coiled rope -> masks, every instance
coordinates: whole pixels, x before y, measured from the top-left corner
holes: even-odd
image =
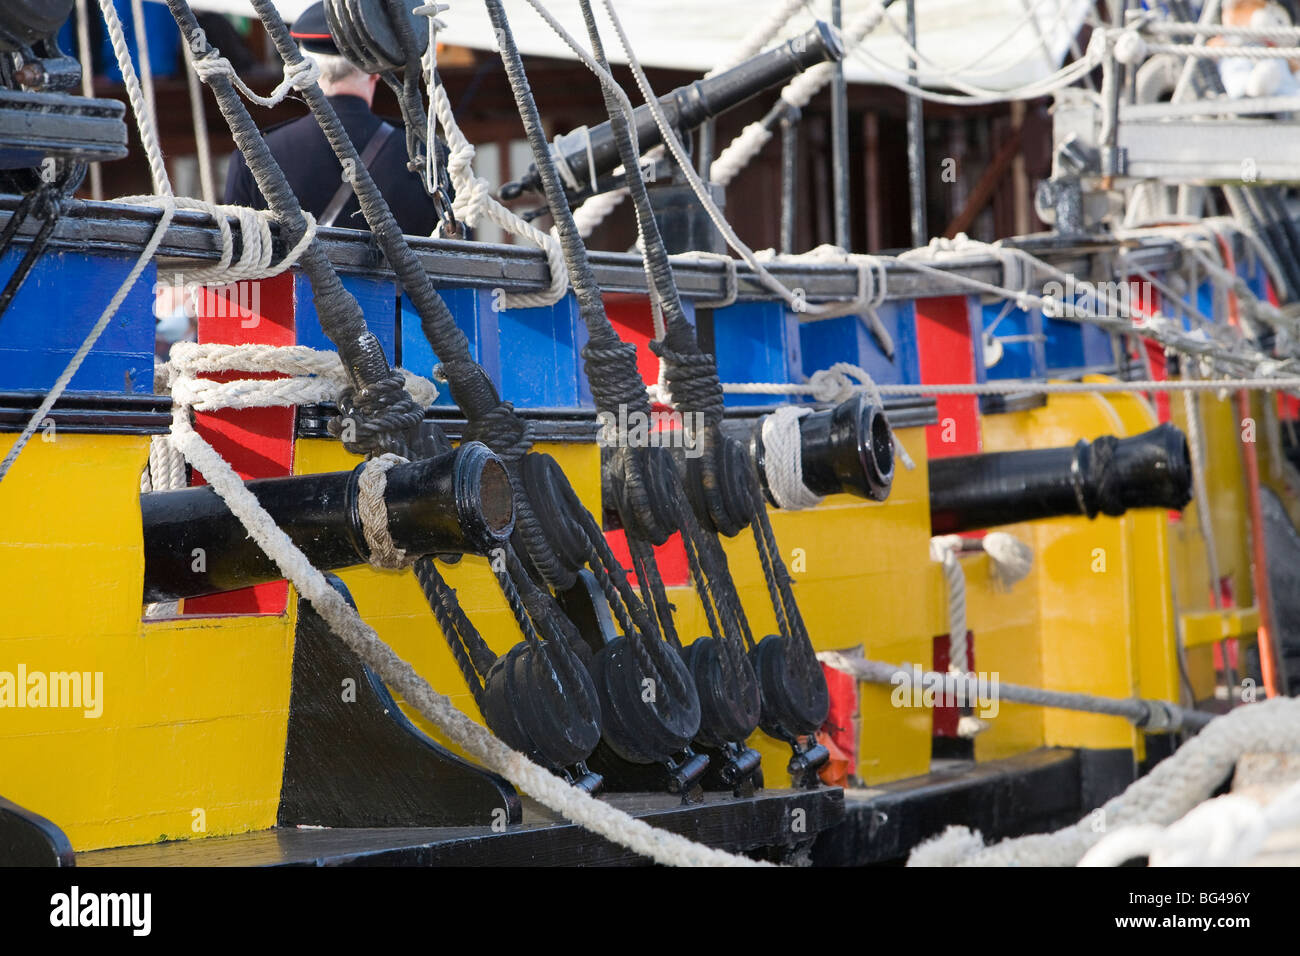
[[[1104,830],[1113,832],[1122,827],[1154,824],[1165,826],[1183,817],[1222,784],[1243,754],[1254,752],[1300,753],[1300,699],[1278,698],[1236,708],[1225,715],[1211,719],[1198,734],[1115,797],[1080,822],[1053,833],[1015,838],[985,847],[980,834],[956,825],[912,851],[910,866],[1068,866],[1078,864],[1090,848],[1101,841],[1105,833],[1093,821],[1104,821]],[[1012,700],[1005,683],[1000,689],[1005,699]]]

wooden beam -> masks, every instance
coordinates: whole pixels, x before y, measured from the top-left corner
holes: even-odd
[[[976,217],[988,202],[1001,179],[1011,167],[1013,161],[1020,151],[1021,127],[1017,126],[1003,143],[971,193],[962,209],[943,232],[945,237],[952,238],[970,228]]]

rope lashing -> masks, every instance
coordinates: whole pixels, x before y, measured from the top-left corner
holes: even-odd
[[[350,388],[350,381],[337,354],[298,346],[275,347],[262,345],[234,346],[180,342],[173,346],[170,355],[170,387],[173,401],[193,407],[196,411],[208,411],[224,408],[247,408],[283,405],[305,405],[337,401],[341,393]],[[438,393],[432,382],[403,369],[399,369],[403,384],[421,411],[431,405]],[[227,371],[285,374],[287,378],[217,381],[196,377],[195,373]]]
[[[273,255],[273,237],[270,226],[275,217],[269,210],[256,210],[248,207],[210,203],[187,197],[174,197],[177,208],[204,212],[212,218],[217,227],[221,253],[216,263],[192,268],[170,269],[183,276],[187,286],[218,286],[240,281],[252,281],[278,275],[296,264],[316,235],[317,224],[314,216],[304,210],[305,227],[302,235],[279,261],[275,261]],[[121,197],[115,201],[133,205],[149,206],[157,203],[157,197],[145,195]],[[240,256],[234,260],[234,235],[229,222],[231,216],[238,221],[240,229]]]
[[[394,454],[385,454],[371,459],[363,465],[358,481],[358,511],[361,519],[363,535],[369,548],[369,564],[378,569],[396,570],[407,566],[415,560],[408,556],[404,550],[397,547],[392,538],[384,495],[387,483],[387,472],[396,465],[406,463],[406,459]]]
[[[813,492],[804,484],[802,476],[802,447],[799,420],[813,411],[806,407],[784,405],[763,419],[762,438],[765,451],[765,474],[773,497],[781,508],[787,510],[800,510],[815,507],[823,501],[823,497]]]
[[[806,384],[783,383],[722,383],[722,391],[727,394],[772,394],[798,396],[807,395],[819,403],[837,403],[845,400],[862,391],[875,403],[883,407],[883,394],[898,394],[889,386],[878,386],[866,370],[852,363],[838,362],[827,369],[815,371]],[[908,470],[914,470],[916,464],[891,428],[891,435],[896,455]],[[924,391],[925,386],[917,386],[910,394]],[[1023,385],[1015,391],[1025,390]]]
[[[217,492],[283,572],[349,646],[404,697],[472,755],[480,756],[485,764],[540,799],[545,805],[621,844],[644,850],[660,862],[732,864],[749,865],[753,862],[710,850],[650,827],[591,799],[504,745],[452,707],[448,700],[435,692],[370,629],[272,521],[226,462],[195,433],[183,405],[175,406],[172,439],[193,466],[201,470]],[[195,30],[192,15],[182,0],[168,0],[179,22]],[[141,261],[141,268],[156,249],[156,242]],[[218,94],[225,111],[231,105]],[[166,221],[155,237],[160,241]],[[323,297],[317,288],[318,306]]]
[[[261,96],[247,86],[228,59],[221,55],[216,48],[208,48],[199,56],[193,57],[192,62],[194,71],[202,82],[209,85],[214,77],[226,77],[247,100],[269,109],[279,104],[294,90],[302,91],[317,84],[320,74],[319,66],[312,58],[306,57],[285,66],[282,81],[266,96]]]
[[[552,810],[595,833],[665,865],[714,865],[743,866],[762,865],[750,860],[710,848],[649,825],[585,793],[509,747],[457,709],[448,698],[437,691],[381,639],[273,521],[228,463],[194,431],[183,408],[178,405],[173,417],[172,437],[186,458],[204,477],[303,598],[308,600],[336,635],[369,667],[415,709],[467,753]]]

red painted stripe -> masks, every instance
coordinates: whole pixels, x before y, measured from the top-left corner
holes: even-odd
[[[296,343],[294,312],[294,280],[291,272],[271,279],[207,290],[200,297],[198,325],[200,343],[292,345]],[[232,409],[195,413],[195,428],[233,467],[243,479],[287,476],[292,473],[295,408],[277,407],[273,408]],[[288,585],[281,581],[184,601],[184,614],[193,615],[283,613],[287,605]],[[285,377],[276,375],[252,376],[247,373],[222,373],[209,376],[218,381],[241,377]],[[204,483],[201,474],[195,473],[194,484]]]
[[[976,382],[975,353],[972,337],[970,300],[965,295],[919,299],[915,302],[917,326],[920,375],[922,384],[966,384]],[[938,424],[927,427],[927,449],[931,458],[978,453],[982,447],[977,396],[937,396]]]

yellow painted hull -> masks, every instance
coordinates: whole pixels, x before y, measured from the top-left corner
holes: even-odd
[[[264,829],[274,824],[283,767],[294,634],[294,600],[285,615],[141,620],[143,561],[138,492],[149,444],[146,437],[60,435],[53,442],[33,441],[0,490],[0,576],[8,592],[8,626],[0,640],[0,670],[103,672],[103,713],[92,719],[75,710],[0,709],[0,795],[56,822],[80,850]],[[1177,642],[1180,624],[1212,611],[1198,519],[1191,506],[1172,527],[1165,512],[1142,511],[1119,518],[1064,518],[1005,528],[1034,548],[1034,571],[1009,590],[994,585],[987,555],[965,555],[969,624],[975,635],[976,668],[1008,682],[1110,695],[1180,699]],[[924,430],[906,429],[898,433],[918,467],[898,470],[890,500],[877,504],[837,495],[812,511],[771,515],[817,649],[861,649],[869,659],[930,665],[934,637],[947,631],[946,586],[928,551],[930,534]],[[367,622],[440,691],[477,719],[475,706],[411,574],[359,568],[340,573]],[[1045,407],[983,418],[985,451],[1069,445],[1080,438],[1138,433],[1157,423],[1152,407],[1137,397],[1053,396]],[[1234,405],[1202,397],[1208,473],[1221,566],[1243,607],[1251,602],[1249,551]],[[1129,748],[1142,757],[1143,736],[1123,719],[1005,705],[976,743],[977,759],[992,759],[1040,747]],[[922,774],[930,768],[932,722],[929,710],[893,707],[890,687],[862,686],[857,776],[869,785]],[[445,574],[491,647],[501,654],[520,637],[484,560],[468,557]],[[756,636],[776,629],[752,540],[747,531],[725,546]],[[539,445],[559,461],[586,505],[599,514],[599,450],[592,444]],[[294,457],[296,473],[345,470],[357,463],[336,441],[298,440]],[[670,594],[684,640],[706,631],[695,592],[679,587]],[[790,748],[759,733],[751,743],[762,753],[768,783],[783,785]],[[1209,696],[1214,678],[1208,643],[1186,655],[1198,696]],[[14,439],[0,436],[0,454]]]

